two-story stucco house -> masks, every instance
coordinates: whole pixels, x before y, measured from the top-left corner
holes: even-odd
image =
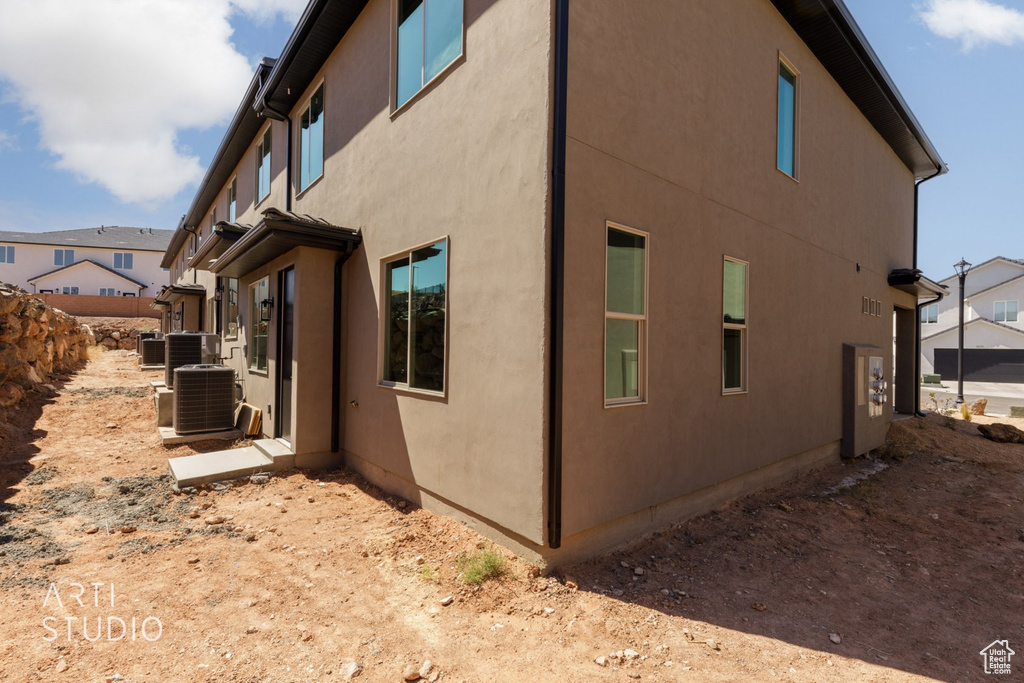
[[[115,296],[152,296],[166,282],[167,274],[160,266],[160,262],[173,234],[171,230],[114,226],[102,226],[95,228],[41,232],[37,233],[0,231],[0,281],[17,285],[31,292],[65,294]]]
[[[997,256],[971,268],[965,280],[964,303],[964,379],[970,381],[1007,382],[1024,383],[1024,317],[1020,313],[1020,302],[1024,300],[1024,260]],[[940,282],[949,288],[950,295],[938,302],[921,307],[922,349],[921,372],[940,374],[944,380],[955,380],[958,376],[957,356],[959,340],[959,280],[955,274]]]
[[[262,62],[163,260],[173,279],[160,298],[189,326],[222,334],[222,355],[244,383],[247,401],[264,411],[264,431],[292,449],[299,464],[344,463],[386,489],[465,521],[529,556],[555,563],[602,549],[835,458],[881,446],[893,408],[915,410],[917,297],[936,288],[916,270],[916,182],[945,173],[945,166],[840,0],[750,0],[742,2],[511,0],[312,0],[279,58]],[[894,314],[899,362],[892,378]]]

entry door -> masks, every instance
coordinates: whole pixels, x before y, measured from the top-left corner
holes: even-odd
[[[279,299],[280,303],[279,324],[280,337],[279,344],[280,353],[277,365],[278,379],[277,383],[278,391],[277,397],[278,415],[276,436],[291,444],[293,440],[293,414],[292,395],[294,344],[294,268],[288,268],[280,273],[279,282]]]

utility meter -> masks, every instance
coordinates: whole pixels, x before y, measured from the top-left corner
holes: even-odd
[[[868,409],[870,418],[881,417],[883,413],[883,407],[888,399],[888,386],[887,382],[884,378],[884,369],[883,358],[873,356],[869,358],[870,377],[868,379],[868,387],[870,398]]]

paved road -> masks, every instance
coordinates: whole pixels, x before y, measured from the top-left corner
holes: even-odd
[[[1024,385],[1018,384],[988,383],[982,382],[964,382],[964,397],[968,404],[982,397],[987,399],[986,413],[994,415],[1009,415],[1009,406],[1024,406]],[[947,382],[943,384],[943,389],[936,388],[932,385],[922,385],[921,390],[922,408],[933,409],[929,394],[934,393],[940,409],[944,407],[945,401],[949,400],[949,406],[954,407],[957,391],[957,382]]]

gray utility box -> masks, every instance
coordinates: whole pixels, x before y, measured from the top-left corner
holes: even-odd
[[[187,365],[175,369],[175,386],[173,394],[173,428],[176,433],[181,434],[230,430],[234,428],[234,410],[235,378],[233,368],[221,365]]]
[[[884,445],[892,413],[890,400],[889,373],[886,368],[886,361],[882,348],[869,344],[843,344],[843,402],[841,456],[846,457],[856,457]]]

